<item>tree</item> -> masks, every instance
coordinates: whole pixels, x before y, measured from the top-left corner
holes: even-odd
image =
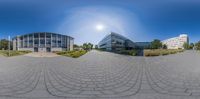
[[[185,42],[183,45],[184,49],[189,49],[189,44]]]
[[[200,41],[196,43],[195,46],[197,50],[200,50]]]
[[[93,44],[89,43],[88,44],[89,49],[93,49]]]
[[[160,40],[156,39],[152,41],[151,44],[151,48],[154,49],[158,49],[162,47],[162,44]]]
[[[86,43],[84,43],[82,47],[83,47],[84,50],[88,50],[88,44]]]
[[[0,40],[0,50],[7,50],[9,45],[9,41],[5,39],[1,39],[3,40]]]
[[[167,49],[167,45],[165,44],[163,44],[162,48],[165,49]]]
[[[98,49],[98,45],[95,45],[95,49]]]
[[[74,44],[73,46],[74,48],[78,48],[80,47],[76,44]]]
[[[85,50],[89,50],[93,49],[93,44],[89,43],[84,43],[83,46],[84,51]]]
[[[76,44],[73,45],[74,50],[80,50],[80,46],[79,46]]]
[[[189,48],[189,49],[193,49],[194,47],[194,43],[190,43]]]

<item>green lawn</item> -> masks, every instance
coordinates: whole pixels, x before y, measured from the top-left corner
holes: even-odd
[[[54,52],[59,55],[66,56],[74,58],[77,58],[87,53],[87,51],[85,50],[82,50],[78,51],[66,51]]]
[[[150,50],[144,50],[144,56],[156,56],[165,55],[174,54],[185,51],[182,49],[152,49]]]
[[[15,56],[22,55],[32,52],[30,51],[13,51],[11,50],[9,55],[9,51],[5,50],[0,50],[0,55],[2,55],[8,57]]]

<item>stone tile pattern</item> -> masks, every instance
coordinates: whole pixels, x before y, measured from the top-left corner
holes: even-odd
[[[66,57],[50,57],[52,58],[44,57],[39,58],[24,56],[19,56],[15,57],[7,58],[0,56],[0,98],[33,98],[37,99],[39,98],[44,99],[67,98],[78,99],[82,98],[87,99],[98,99],[96,98],[105,99],[200,99],[200,54],[194,51],[185,51],[187,52],[172,55],[155,57],[136,57],[120,55],[107,52],[92,51],[87,54],[77,59],[70,58]]]

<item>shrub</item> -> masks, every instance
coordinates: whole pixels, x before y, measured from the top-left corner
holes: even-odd
[[[32,51],[14,51],[10,50],[12,51],[4,50],[2,51],[0,51],[0,54],[4,56],[10,57],[11,56],[23,55],[31,52]]]
[[[87,53],[87,51],[85,50],[80,50],[78,51],[66,51],[56,52],[56,54],[70,57],[77,58]]]
[[[144,50],[144,56],[156,56],[165,55],[174,54],[185,51],[181,49],[155,49],[153,50]]]
[[[160,52],[159,51],[151,50],[145,50],[144,52],[144,56],[159,56],[160,54]]]
[[[137,55],[137,51],[135,50],[123,50],[118,53],[126,55],[136,56]]]

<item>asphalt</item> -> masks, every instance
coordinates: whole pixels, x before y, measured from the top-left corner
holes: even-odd
[[[40,57],[20,56],[5,58],[7,57],[0,56],[0,99],[200,99],[200,52],[192,51],[186,51],[182,53],[164,56],[152,57],[129,56],[116,54],[107,52],[92,51],[81,57],[76,59],[62,56],[50,57]]]

